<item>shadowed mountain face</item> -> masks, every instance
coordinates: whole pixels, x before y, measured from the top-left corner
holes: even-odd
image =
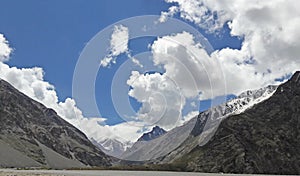
[[[300,174],[300,83],[300,72],[296,72],[289,81],[279,86],[274,94],[268,99],[260,103],[240,114],[230,116],[223,120],[220,125],[215,134],[205,146],[198,146],[191,151],[172,163],[191,171],[212,172],[239,173],[254,173],[277,174]]]
[[[145,133],[137,140],[140,141],[149,141],[157,138],[166,133],[166,131],[158,126],[155,126],[150,132],[146,133]]]
[[[99,149],[92,144],[83,133],[58,116],[54,110],[46,108],[45,106],[31,99],[17,90],[9,84],[3,80],[0,80],[0,163],[0,167],[18,167],[43,166],[55,168],[78,167],[83,167],[87,165],[92,166],[109,166],[112,160]],[[6,155],[8,151],[10,154]]]

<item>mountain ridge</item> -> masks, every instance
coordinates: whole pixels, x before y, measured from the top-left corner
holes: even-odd
[[[126,160],[142,161],[146,161],[150,160],[155,163],[167,163],[173,160],[192,149],[194,147],[199,144],[199,140],[203,143],[207,142],[210,136],[214,134],[213,132],[214,128],[218,125],[225,116],[237,112],[241,112],[246,109],[252,107],[254,104],[264,100],[270,96],[276,90],[277,86],[269,86],[251,91],[246,91],[249,93],[243,93],[236,98],[232,99],[225,103],[211,108],[209,110],[202,112],[197,116],[193,118],[185,124],[181,126],[175,128],[170,131],[159,138],[149,141],[140,141],[136,142],[133,146],[123,153],[122,158]],[[205,135],[200,136],[203,131]],[[207,125],[206,122],[210,122]],[[188,145],[184,144],[188,142]]]
[[[13,152],[25,160],[32,163],[35,167],[39,166],[54,168],[82,167],[91,166],[107,166],[111,165],[111,158],[107,156],[93,145],[82,132],[58,116],[54,110],[46,107],[40,103],[28,97],[24,94],[20,92],[4,80],[0,79],[0,118],[1,122],[0,127],[0,139],[3,146],[11,146]],[[13,154],[12,152],[9,164],[5,163],[4,158],[0,159],[0,166],[5,167],[16,167],[31,166],[26,164],[23,165],[20,163],[14,166],[19,158],[13,159]],[[63,164],[55,160],[63,160],[69,163]],[[5,154],[6,150],[0,150],[0,156]],[[56,161],[61,164],[56,165]]]
[[[261,174],[300,174],[300,119],[300,72],[296,72],[287,82],[280,85],[271,97],[247,110],[239,114],[232,115],[222,121],[213,137],[204,145],[198,145],[183,156],[173,161],[175,165],[189,171],[206,172],[211,172]]]

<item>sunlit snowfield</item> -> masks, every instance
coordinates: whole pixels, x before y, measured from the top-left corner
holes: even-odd
[[[9,176],[13,175],[14,176],[211,176],[226,175],[231,176],[229,175],[240,176],[245,175],[247,174],[217,174],[199,173],[179,172],[163,172],[143,171],[81,171],[51,170],[23,170],[25,171],[20,170],[0,169],[0,176]],[[260,175],[255,175],[258,176]]]

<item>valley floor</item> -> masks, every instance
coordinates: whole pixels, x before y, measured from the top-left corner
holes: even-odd
[[[139,175],[148,176],[217,176],[221,175],[234,176],[242,176],[245,174],[236,174],[238,175],[230,174],[214,174],[200,173],[178,172],[164,172],[142,171],[104,171],[106,170],[100,171],[88,171],[66,170],[22,170],[4,169],[0,169],[0,176],[141,176]],[[258,176],[260,175],[256,175],[254,176]],[[250,176],[252,175],[247,175]]]

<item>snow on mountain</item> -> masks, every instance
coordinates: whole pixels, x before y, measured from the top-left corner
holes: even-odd
[[[104,152],[105,154],[116,157],[120,157],[125,151],[133,145],[133,143],[129,141],[127,142],[121,142],[120,140],[109,138],[99,141],[98,141],[93,138],[90,138],[91,142]],[[137,141],[149,141],[157,138],[166,133],[166,131],[158,126],[154,126],[151,131],[143,134]]]
[[[270,85],[269,86],[255,90],[249,90],[242,93],[236,98],[231,100],[226,103],[226,110],[228,110],[224,113],[227,114],[233,113],[237,114],[241,113],[250,108],[256,104],[261,102],[269,98],[273,95],[277,88],[277,86],[271,85]]]
[[[261,101],[256,105],[239,114],[229,116],[223,120],[214,134],[213,138],[210,138],[209,142],[202,146],[197,146],[190,148],[190,152],[185,153],[182,157],[177,157],[172,168],[181,167],[188,171],[224,173],[247,173],[294,175],[299,175],[300,171],[299,133],[300,131],[299,125],[300,117],[300,72],[296,72],[288,81],[280,85],[274,93],[272,88],[264,89],[254,92],[248,91],[242,94],[240,98],[249,97],[254,99],[245,107],[248,107],[255,102]],[[173,156],[179,156],[175,152]],[[182,148],[187,148],[185,144]],[[188,144],[188,141],[183,142]]]
[[[122,142],[116,139],[107,139],[100,141],[96,141],[95,139],[91,138],[91,142],[105,153],[105,154],[116,157],[120,157],[121,156],[123,152],[127,150],[127,148],[131,147],[134,144],[129,141],[127,142]]]
[[[178,152],[173,152],[173,156],[167,159],[166,160],[171,159],[178,155],[184,150],[188,151],[188,150],[201,143],[206,143],[213,134],[219,124],[221,120],[232,114],[238,114],[250,108],[254,105],[263,101],[271,97],[277,88],[277,86],[269,86],[257,90],[247,91],[242,93],[237,97],[223,104],[213,107],[208,110],[201,113],[183,125],[175,128],[158,138],[148,141],[138,141],[130,148],[123,153],[122,159],[141,161],[156,159],[169,154],[173,151],[178,150]],[[184,145],[180,145],[185,142],[190,135],[197,136],[201,139],[191,139],[190,144]],[[201,136],[202,133],[207,133]]]

